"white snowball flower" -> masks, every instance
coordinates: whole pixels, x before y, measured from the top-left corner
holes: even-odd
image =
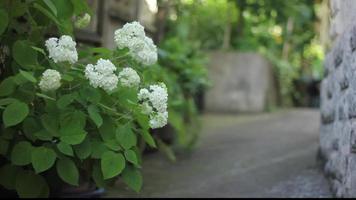
[[[49,53],[49,56],[55,63],[67,61],[72,64],[78,61],[78,55],[76,49],[76,44],[71,37],[67,35],[64,35],[59,38],[50,38],[46,41],[45,46],[46,46]]]
[[[47,69],[47,70],[43,72],[42,77],[40,81],[39,86],[42,91],[52,91],[57,90],[61,85],[61,81],[60,83],[61,77],[61,76],[59,72],[55,70],[51,69]]]
[[[126,67],[128,68],[124,68],[119,74],[118,77],[121,84],[126,87],[137,87],[140,83],[140,78],[136,71],[134,69],[130,68]]]
[[[145,37],[143,40],[143,42],[140,47],[139,49],[138,47],[136,48],[131,50],[131,54],[134,59],[141,63],[145,65],[151,65],[157,62],[158,56],[157,52],[157,48],[154,44],[151,38]]]
[[[128,48],[131,56],[136,60],[141,63],[145,65],[151,65],[157,62],[157,48],[154,44],[151,38],[149,38],[145,35],[144,28],[140,23],[136,22],[131,22],[133,23],[128,23],[124,25],[121,29],[116,30],[115,33],[114,39],[119,49]]]
[[[143,101],[149,99],[150,92],[145,88],[142,89],[141,88],[138,94],[138,100]]]
[[[151,85],[149,88],[151,92],[150,91],[149,99],[153,107],[159,112],[164,112],[168,109],[167,108],[168,95],[166,86],[162,83],[161,85]]]
[[[150,120],[149,123],[151,128],[156,129],[154,128],[159,128],[163,127],[167,124],[168,120],[168,112],[162,112],[164,113],[157,112],[159,113],[156,113],[150,116]]]
[[[85,69],[85,77],[90,80],[89,81],[90,85],[94,87],[95,88],[99,87],[103,89],[108,92],[114,90],[117,86],[118,82],[118,78],[115,74],[116,68],[114,64],[109,60],[101,59],[99,59],[96,65],[88,64]]]
[[[168,118],[167,106],[168,96],[166,85],[162,83],[160,84],[151,85],[148,89],[141,89],[138,94],[138,98],[141,103],[142,113],[149,115],[150,120],[149,123],[151,128],[160,128],[167,124]]]
[[[114,39],[118,47],[118,48],[122,49],[126,47],[130,49],[134,46],[141,40],[145,37],[144,27],[138,22],[134,21],[135,22],[127,23],[122,27],[122,28],[115,31],[114,35]]]

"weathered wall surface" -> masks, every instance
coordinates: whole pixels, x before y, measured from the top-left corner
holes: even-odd
[[[325,61],[325,76],[322,82],[321,91],[321,118],[322,124],[320,130],[320,145],[322,155],[325,161],[324,170],[330,181],[333,193],[338,197],[356,197],[356,11],[356,1],[352,0],[331,0],[330,5],[331,17],[329,34],[333,41],[332,48],[327,55]]]
[[[272,88],[272,80],[271,71],[272,67],[266,59],[257,53],[244,53],[232,52],[218,51],[210,54],[209,76],[213,84],[205,96],[205,110],[213,112],[259,112],[264,111],[269,95],[273,93],[269,90]]]

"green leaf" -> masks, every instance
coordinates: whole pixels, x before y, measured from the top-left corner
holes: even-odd
[[[22,171],[17,175],[16,182],[16,190],[20,198],[41,198],[48,197],[49,193],[49,188],[44,178],[40,175],[36,174],[31,171],[27,170],[28,171]]]
[[[6,29],[8,25],[9,20],[8,18],[8,14],[5,10],[1,9],[0,10],[0,20],[1,18],[0,23],[0,34],[1,36]]]
[[[8,164],[6,164],[0,168],[0,184],[5,188],[9,190],[11,190],[15,189],[16,179],[16,177],[20,169],[19,167]]]
[[[100,187],[105,188],[106,186],[105,180],[104,180],[102,172],[100,168],[100,165],[98,163],[94,163],[93,167],[92,176],[95,183],[97,187]]]
[[[47,95],[40,93],[36,93],[36,96],[49,100],[54,101],[56,101],[56,99],[48,96],[49,95]]]
[[[13,165],[23,166],[31,163],[31,159],[32,145],[28,142],[24,141],[20,141],[22,142],[17,143],[14,147],[11,154],[11,161]]]
[[[43,1],[50,9],[55,16],[57,16],[57,10],[55,6],[51,0],[43,0]]]
[[[133,133],[131,128],[130,123],[129,123],[124,126],[120,127],[116,132],[116,138],[117,140],[124,149],[130,149],[131,147],[136,145],[137,141],[136,135]]]
[[[5,127],[8,127],[16,125],[20,123],[26,118],[29,113],[29,109],[27,105],[26,104],[19,101],[16,101],[7,106],[3,113],[3,120]]]
[[[107,142],[105,141],[115,140],[115,137],[116,127],[115,123],[110,117],[104,116],[103,124],[102,125],[99,129],[100,136],[102,137],[103,141]]]
[[[11,94],[15,91],[16,87],[16,84],[14,80],[14,77],[9,77],[5,79],[0,83],[0,96],[7,96]]]
[[[52,149],[45,147],[37,147],[32,150],[31,159],[31,161],[36,173],[39,173],[47,170],[52,167],[55,162],[56,158],[56,154],[55,153]]]
[[[84,13],[89,13],[91,16],[93,12],[92,11],[88,5],[87,2],[84,1],[72,0],[71,1],[73,5],[75,15],[78,15]]]
[[[24,78],[33,83],[36,83],[37,81],[35,77],[34,77],[32,73],[26,71],[20,70],[20,73]]]
[[[90,140],[89,141],[88,136],[81,144],[77,145],[74,146],[74,150],[78,158],[83,159],[81,160],[88,158],[90,155],[92,151],[92,148]],[[94,148],[96,148],[95,146]]]
[[[62,98],[61,96],[57,102],[57,107],[60,109],[64,109],[75,100],[75,95],[71,94],[66,94],[68,95],[63,95]]]
[[[125,183],[132,189],[136,192],[139,192],[141,189],[143,181],[142,176],[139,170],[136,169],[130,166],[126,167],[122,174],[122,178]]]
[[[152,147],[156,147],[156,144],[153,138],[148,131],[142,129],[140,133],[141,133],[143,138],[146,142],[148,144]]]
[[[58,150],[64,154],[69,156],[73,156],[74,154],[73,155],[73,150],[71,146],[70,145],[65,143],[66,142],[61,142],[57,144],[57,146]]]
[[[103,153],[101,160],[101,168],[103,175],[104,179],[107,179],[112,178],[120,174],[125,167],[125,160],[121,153],[115,153],[111,151],[110,151]]]
[[[41,48],[35,46],[31,46],[32,48],[33,49],[45,56],[46,56],[46,55],[45,51]]]
[[[16,62],[20,65],[25,68],[28,68],[28,66],[32,66],[37,65],[37,51],[36,51],[31,47],[31,43],[29,41],[25,40],[19,40],[14,43],[12,51],[12,54]]]
[[[14,102],[15,101],[17,100],[13,98],[3,98],[5,99],[0,99],[0,106],[8,105]]]
[[[74,145],[79,144],[84,140],[87,134],[87,133],[84,129],[86,121],[86,118],[84,113],[80,111],[70,111],[72,112],[68,112],[61,115],[60,124],[61,128],[60,129],[60,139],[68,144]]]
[[[92,119],[98,128],[102,125],[103,121],[103,120],[99,112],[98,108],[94,105],[90,105],[88,108],[89,117]]]
[[[80,96],[84,99],[93,103],[97,103],[99,102],[101,98],[101,94],[100,93],[97,89],[90,87],[84,87],[84,88],[80,90]]]
[[[41,126],[40,125],[35,119],[31,117],[28,117],[24,120],[23,125],[23,131],[26,137],[32,141],[34,142],[36,140],[35,133],[41,130]]]
[[[34,3],[34,8],[36,8],[38,10],[54,22],[55,24],[60,25],[60,23],[54,15],[46,9],[40,5],[36,3]]]
[[[34,134],[35,137],[40,140],[45,141],[50,141],[54,138],[53,137],[47,130],[41,130],[35,133]]]
[[[96,148],[92,148],[92,153],[91,157],[95,159],[100,159],[103,153],[109,150],[105,145],[104,143],[99,140],[95,139],[94,138],[91,142],[91,146]]]
[[[50,114],[43,114],[41,117],[41,121],[42,125],[45,129],[49,133],[53,136],[58,136],[59,134],[59,126],[58,117],[55,116]]]
[[[57,172],[60,178],[65,182],[71,185],[78,186],[79,176],[79,172],[75,164],[71,159],[65,158],[63,159],[59,159],[57,162],[56,166]]]
[[[127,160],[136,166],[138,165],[138,160],[136,154],[133,150],[128,150],[124,153],[126,160]]]
[[[68,127],[69,128],[64,128],[60,130],[60,137],[61,141],[65,142],[71,145],[73,145],[80,144],[85,138],[87,134],[87,132],[83,130],[78,128],[74,128]]]

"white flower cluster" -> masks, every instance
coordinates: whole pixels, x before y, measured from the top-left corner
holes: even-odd
[[[52,91],[57,90],[61,85],[61,81],[60,83],[61,77],[61,76],[59,72],[55,70],[51,69],[47,69],[47,70],[43,72],[42,77],[40,81],[39,86],[42,91]]]
[[[114,38],[117,45],[119,49],[128,48],[131,56],[136,60],[141,63],[145,65],[151,65],[157,62],[157,47],[153,42],[151,38],[149,38],[145,35],[144,28],[140,23],[135,21],[131,23],[127,23],[120,29],[116,30]]]
[[[162,83],[158,85],[151,85],[148,90],[145,88],[140,90],[138,94],[138,99],[142,102],[141,107],[142,105],[142,112],[150,116],[150,121],[149,121],[151,129],[152,128],[160,128],[166,125],[168,120],[167,104],[168,98],[167,88],[166,88],[165,84]]]
[[[88,80],[89,78],[90,85],[94,87],[95,88],[99,87],[103,89],[108,92],[114,90],[117,86],[118,82],[118,78],[115,73],[116,69],[115,65],[109,60],[101,59],[101,58],[97,61],[97,65],[88,64],[85,69],[85,76]]]
[[[71,37],[67,35],[64,35],[59,38],[50,38],[46,41],[45,45],[47,48],[49,53],[49,57],[52,58],[55,63],[67,61],[73,64],[73,63],[77,62],[78,59],[78,55],[76,49],[76,43]]]
[[[140,83],[140,78],[136,71],[134,69],[126,67],[119,73],[118,77],[121,84],[122,85],[126,87],[137,87]]]

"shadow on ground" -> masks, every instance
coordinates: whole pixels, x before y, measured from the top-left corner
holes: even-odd
[[[244,116],[222,115],[212,115],[208,114],[203,116],[203,128],[200,141],[196,150],[189,154],[177,155],[177,163],[172,163],[159,153],[146,156],[143,167],[144,185],[140,194],[133,193],[118,180],[116,187],[108,190],[107,197],[331,197],[327,182],[317,169],[316,155],[318,144],[319,114],[317,110],[302,109],[296,110],[281,111],[270,114],[248,115]]]

